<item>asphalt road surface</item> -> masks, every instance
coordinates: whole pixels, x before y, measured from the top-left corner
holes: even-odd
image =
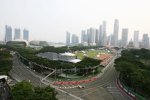
[[[31,70],[21,62],[20,61],[15,54],[14,56],[13,54],[13,67],[9,74],[11,74],[9,75],[18,82],[20,82],[24,80],[31,82],[32,85],[36,86],[45,87],[46,85],[41,82],[41,79],[44,77],[35,74],[35,73],[31,71],[33,70]],[[66,100],[67,97],[68,100],[75,100],[74,97],[71,96],[65,93],[58,91],[58,93],[57,98],[59,99],[63,97],[64,98],[66,99],[63,100]]]
[[[116,81],[119,75],[116,71],[114,67],[113,68],[114,62],[112,61],[109,65],[108,69],[105,72],[102,76],[95,81],[90,83],[82,84],[81,85],[81,86],[85,86],[85,88],[79,89],[80,88],[64,89],[64,90],[73,94],[84,99],[85,100],[132,100],[129,96],[119,90],[116,85]]]
[[[65,91],[72,94],[85,100],[131,100],[131,98],[126,95],[121,93],[121,92],[116,86],[116,80],[118,76],[118,74],[113,66],[113,62],[112,62],[109,67],[102,76],[95,81],[90,83],[82,84],[81,85],[86,87],[81,89],[77,88],[67,89],[62,89]],[[26,80],[30,82],[35,86],[44,86],[44,85],[41,81],[40,77],[28,69],[27,66],[26,66],[19,61],[16,55],[14,55],[13,60],[13,67],[11,71],[10,70],[10,74],[15,80],[19,81]],[[68,96],[67,92],[66,94],[60,92],[58,96],[59,100],[75,100],[75,99],[69,96]]]
[[[28,67],[21,63],[19,59],[18,59],[16,55],[14,55],[13,58],[13,67],[9,74],[16,80],[19,82],[25,80],[31,82],[31,84],[33,84],[35,86],[44,86],[44,85],[42,82],[41,84],[40,77],[38,76],[32,72],[30,70]]]

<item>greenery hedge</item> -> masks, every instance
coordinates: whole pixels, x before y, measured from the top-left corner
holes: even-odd
[[[26,58],[31,61],[33,62],[37,62],[35,63],[46,66],[52,68],[56,68],[58,69],[65,68],[69,69],[74,67],[79,68],[86,68],[95,66],[100,64],[100,60],[95,59],[91,58],[89,58],[85,57],[81,62],[75,64],[67,62],[61,61],[49,60],[45,58],[42,58],[35,55],[38,53],[45,52],[49,50],[50,51],[51,49],[51,53],[54,49],[55,52],[60,51],[64,51],[64,49],[65,47],[60,48],[59,46],[59,48],[49,47],[44,47],[44,48],[38,51],[34,50],[30,48],[15,48],[16,52],[17,50],[19,54],[25,58]]]

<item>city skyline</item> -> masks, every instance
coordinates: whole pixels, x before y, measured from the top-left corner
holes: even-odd
[[[80,36],[82,30],[89,28],[89,27],[98,28],[102,21],[105,20],[107,23],[107,35],[111,34],[113,33],[113,29],[114,19],[118,19],[119,21],[119,27],[120,29],[124,28],[128,28],[129,30],[129,37],[133,38],[133,34],[134,30],[139,30],[140,32],[139,36],[141,41],[141,39],[143,34],[146,33],[150,34],[150,28],[149,30],[150,23],[149,16],[150,18],[149,11],[149,4],[150,4],[148,0],[141,1],[133,0],[104,0],[106,1],[100,0],[78,0],[74,1],[66,0],[60,1],[62,0],[57,0],[53,1],[49,0],[36,0],[36,4],[34,0],[1,0],[0,3],[0,40],[4,40],[5,32],[5,25],[8,25],[12,27],[12,28],[17,27],[24,27],[30,30],[31,38],[30,40],[45,40],[51,42],[65,42],[65,35],[66,31],[76,34]],[[121,30],[119,30],[119,40],[121,37]]]
[[[4,42],[12,41],[17,40],[24,40],[29,41],[29,31],[26,29],[21,30],[20,28],[14,28],[14,29],[10,26],[6,25],[5,28],[5,33]]]

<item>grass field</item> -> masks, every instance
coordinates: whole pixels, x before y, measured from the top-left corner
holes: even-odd
[[[77,57],[77,58],[82,60],[84,58],[84,54],[85,55],[91,58],[95,58],[96,56],[96,55],[104,53],[111,53],[105,50],[97,50],[91,49],[93,50],[80,51],[76,51],[75,53]]]

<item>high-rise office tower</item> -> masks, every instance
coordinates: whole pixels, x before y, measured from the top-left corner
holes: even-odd
[[[99,33],[97,28],[95,31],[95,42],[97,46],[99,43]]]
[[[102,29],[103,39],[103,46],[106,46],[107,44],[107,40],[106,27],[106,21],[103,21],[102,25]]]
[[[129,29],[125,28],[123,29],[122,30],[122,47],[126,48],[128,40],[128,30]]]
[[[12,41],[12,28],[11,27],[6,25],[5,28],[5,42]]]
[[[142,44],[142,48],[147,48],[148,50],[149,46],[149,39],[148,34],[143,34]]]
[[[21,34],[20,29],[15,28],[14,35],[14,40],[19,39],[21,39]]]
[[[111,39],[112,35],[108,35],[107,38],[107,45],[111,45]]]
[[[85,30],[82,30],[81,35],[81,43],[87,43],[87,35]]]
[[[66,32],[66,45],[70,45],[70,33],[68,32]]]
[[[133,43],[135,48],[139,48],[139,31],[134,31]]]
[[[102,29],[102,25],[100,25],[99,28],[99,45],[102,46],[103,44],[103,34]]]
[[[118,45],[118,38],[119,26],[119,20],[117,19],[116,18],[114,22],[114,26],[113,39],[113,46],[117,47]]]
[[[87,40],[89,46],[91,41],[90,34],[90,29],[87,29]]]
[[[73,34],[72,37],[72,44],[75,45],[79,43],[79,37],[75,34]]]
[[[111,36],[111,40],[110,38],[111,42],[110,40],[110,45],[113,46],[114,40],[113,42],[114,37],[113,39],[114,35],[112,33]],[[119,47],[119,42],[118,45]]]
[[[27,41],[29,41],[29,31],[25,29],[23,31],[23,39]]]
[[[95,45],[95,36],[96,30],[92,28],[89,28],[87,31],[88,40],[88,44],[91,45]]]

